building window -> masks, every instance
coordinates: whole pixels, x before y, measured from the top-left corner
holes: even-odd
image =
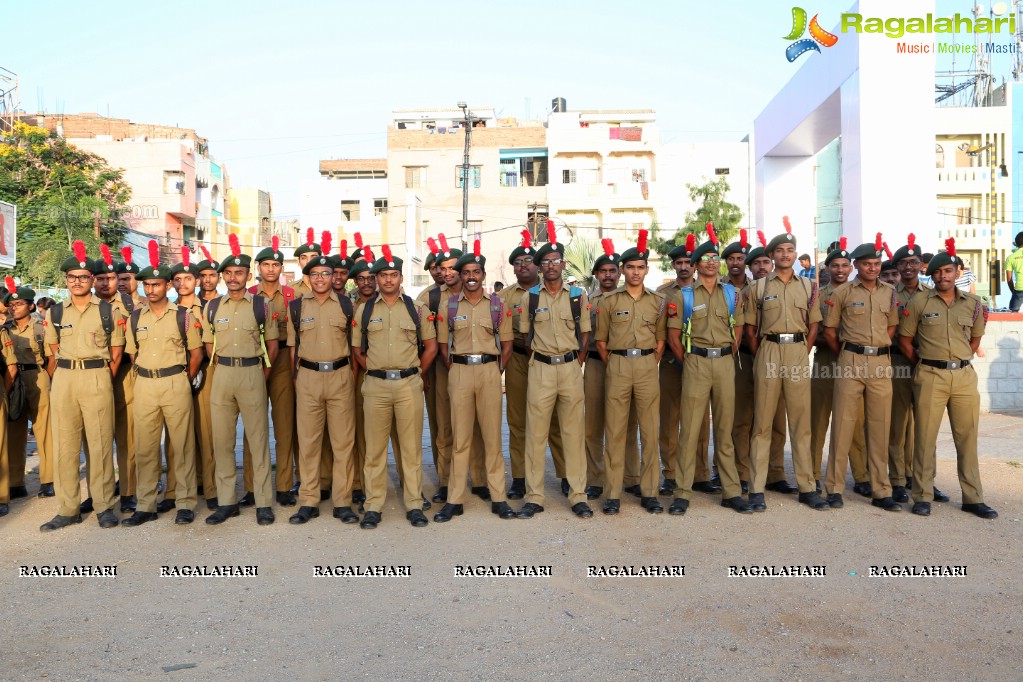
[[[639,169],[632,169],[631,173],[633,182],[646,182],[646,169],[641,168]]]
[[[469,165],[470,188],[480,188],[481,166],[477,165]],[[464,166],[456,166],[456,185],[459,189],[463,187],[463,182]]]
[[[936,162],[936,169],[943,169],[945,166],[945,161],[944,148],[939,144],[935,144]]]
[[[562,180],[563,184],[573,184],[577,182],[577,173],[575,169],[564,169],[562,172]]]
[[[719,176],[724,175],[729,175],[730,173],[730,169],[728,168],[715,168],[715,175]]]
[[[957,224],[972,224],[972,207],[960,207],[956,209],[957,220]]]
[[[424,188],[426,183],[426,166],[410,166],[405,168],[405,188],[409,189]]]
[[[547,166],[547,158],[543,156],[530,156],[500,160],[500,186],[505,187],[532,186],[544,186],[548,185]]]
[[[164,194],[176,194],[185,195],[185,174],[180,171],[164,171]]]
[[[345,221],[351,222],[360,221],[360,202],[357,200],[341,200],[341,211]]]
[[[374,216],[377,217],[383,214],[387,214],[388,201],[385,197],[384,199],[374,199]]]

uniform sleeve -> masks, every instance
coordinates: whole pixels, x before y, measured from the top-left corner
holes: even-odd
[[[982,337],[985,331],[987,318],[988,314],[988,308],[984,305],[980,299],[974,299],[975,305],[980,305],[980,310],[976,315],[976,319],[971,329],[971,338]]]
[[[417,306],[417,311],[420,320],[421,334],[421,340],[437,339],[437,334],[436,325],[428,320],[430,312],[427,304],[422,304]],[[440,324],[447,324],[445,322]]]
[[[207,302],[206,306],[203,310],[202,316],[203,320],[202,339],[203,343],[214,344],[214,331],[212,323],[211,324],[208,317],[209,307],[213,302],[212,300]]]
[[[361,348],[363,330],[362,330],[360,321],[362,318],[362,312],[364,307],[364,303],[359,303],[355,308],[353,315],[354,317],[350,331],[353,348]]]
[[[51,315],[52,307],[45,312],[44,323],[44,345],[46,345],[48,351],[51,344],[55,345],[58,344],[58,338],[56,329],[52,322]]]
[[[655,341],[666,341],[667,305],[665,297],[661,296],[657,296],[658,300],[658,311],[655,330]]]
[[[913,296],[904,308],[899,325],[898,333],[900,336],[915,337],[924,302],[926,301],[926,296]]]
[[[191,310],[188,310],[186,326],[186,346],[189,351],[202,347],[202,326]]]
[[[279,327],[278,319],[280,315],[272,312],[272,308],[268,301],[266,304],[266,311],[267,323],[265,326],[265,340],[269,341],[276,340],[280,340]]]
[[[513,311],[506,301],[504,302],[501,319],[498,328],[498,336],[500,341],[514,341],[514,332],[512,322],[512,317]]]
[[[286,345],[290,347],[295,347],[296,338],[295,321],[290,319],[289,318],[286,328]]]
[[[823,321],[824,327],[835,328],[840,326],[842,313],[846,296],[847,288],[839,288],[832,291],[828,301],[825,306],[827,310],[827,314]]]
[[[580,297],[580,315],[579,326],[581,333],[588,333],[592,331],[592,327],[590,317],[590,306],[587,293],[583,292]]]
[[[446,320],[435,325],[431,324],[428,326],[435,327],[436,332],[435,336],[438,344],[446,345],[448,342],[450,334],[447,320]],[[426,308],[422,309],[426,311]]]
[[[11,366],[17,364],[17,359],[14,352],[14,343],[6,329],[0,329],[0,343],[2,343],[2,357],[4,362],[7,366]]]
[[[683,328],[682,315],[682,303],[680,291],[673,291],[667,296],[666,311],[666,328],[669,328],[681,330]]]
[[[128,354],[133,354],[133,355],[138,353],[138,348],[134,333],[131,335],[130,330],[125,332],[125,347],[124,352]]]
[[[613,293],[604,295],[598,303],[595,337],[597,341],[605,342],[609,339],[610,317],[609,309],[611,297]]]
[[[887,326],[891,327],[899,325],[899,307],[898,302],[894,288],[892,288],[891,295],[891,303],[887,322]]]
[[[114,322],[114,328],[110,340],[110,347],[122,347],[126,344],[125,331],[128,321],[120,311],[115,308],[112,312],[112,318]]]
[[[530,331],[530,323],[528,311],[529,297],[528,290],[523,292],[522,296],[518,302],[518,305],[521,311],[519,317],[519,331],[521,334],[528,335]]]
[[[745,325],[745,298],[748,285],[737,293],[737,300],[735,308],[734,323],[737,327]]]
[[[818,300],[819,294],[819,288],[817,288],[816,294],[813,298],[813,300],[809,302],[808,319],[808,324],[818,323],[822,322],[823,318]],[[811,291],[815,285],[811,284]]]

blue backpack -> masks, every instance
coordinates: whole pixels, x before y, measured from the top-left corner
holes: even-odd
[[[691,318],[693,313],[695,293],[692,285],[680,289],[683,305],[683,324],[682,335],[685,341],[685,350],[689,353],[691,346]],[[722,284],[723,291],[729,311],[729,326],[733,341],[735,337],[734,332],[735,323],[734,315],[737,299],[736,289],[733,284],[727,282]]]

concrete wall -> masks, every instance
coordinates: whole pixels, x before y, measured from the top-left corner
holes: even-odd
[[[1021,342],[1023,331],[1023,314],[991,313],[981,345],[985,357],[976,359],[974,363],[977,372],[982,411],[999,412],[1023,411],[1023,348]]]

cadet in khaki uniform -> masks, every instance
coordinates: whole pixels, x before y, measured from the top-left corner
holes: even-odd
[[[629,416],[634,407],[639,421],[641,452],[640,485],[642,507],[650,513],[662,513],[663,508],[658,499],[658,456],[655,451],[658,429],[659,385],[657,381],[657,365],[664,350],[666,333],[665,302],[663,296],[645,288],[643,284],[648,269],[647,230],[640,230],[637,246],[627,250],[620,256],[620,267],[624,270],[625,284],[602,298],[597,319],[596,339],[597,349],[606,367],[605,403],[606,475],[606,498],[602,509],[605,514],[619,514]]]
[[[422,465],[423,381],[421,373],[429,370],[437,352],[434,325],[425,323],[426,306],[416,306],[410,298],[401,293],[403,261],[391,253],[389,246],[383,245],[383,257],[374,262],[371,271],[376,277],[379,295],[356,308],[352,339],[356,360],[367,375],[363,386],[364,412],[374,417],[366,420],[366,460],[363,477],[366,495],[365,513],[359,526],[365,529],[375,529],[381,521],[386,494],[387,440],[396,419],[403,463],[401,471],[406,517],[414,528],[426,526],[428,521],[422,511]],[[371,306],[369,318],[364,324],[366,307]],[[418,346],[421,339],[423,346],[421,356]],[[413,318],[410,307],[419,320]]]
[[[7,277],[8,293],[3,296],[3,303],[8,309],[10,317],[7,327],[17,365],[8,366],[8,376],[15,369],[21,374],[26,393],[26,408],[19,419],[8,422],[7,449],[9,456],[10,485],[12,494],[18,488],[24,489],[28,423],[31,419],[39,460],[40,497],[51,497],[55,495],[53,480],[53,447],[49,414],[50,377],[46,369],[46,354],[43,323],[33,316],[35,291],[26,287],[15,287],[13,277]],[[4,476],[4,467],[0,464],[0,476]]]
[[[0,517],[7,515],[9,511],[9,505],[11,497],[10,484],[11,473],[8,458],[8,441],[7,424],[8,408],[6,396],[18,372],[17,364],[13,344],[8,334],[7,325],[0,326],[0,356],[4,364],[4,375],[3,379],[4,393],[0,398],[0,432]],[[24,472],[24,462],[20,469]]]
[[[530,518],[543,511],[546,450],[552,412],[557,411],[562,430],[566,478],[569,485],[569,501],[575,514],[581,518],[592,518],[592,511],[586,501],[586,465],[584,443],[583,387],[580,350],[587,348],[591,326],[586,294],[577,288],[580,312],[578,320],[574,319],[571,300],[574,290],[563,282],[564,246],[556,242],[553,221],[548,221],[548,242],[537,250],[533,259],[542,274],[542,283],[524,293],[519,302],[524,314],[520,316],[520,331],[526,335],[531,353],[527,384],[526,446],[525,452],[526,502],[518,513],[518,518]],[[536,292],[538,303],[534,312],[529,310],[530,292]]]
[[[213,526],[240,514],[236,490],[237,481],[235,451],[237,421],[240,413],[253,456],[254,492],[258,525],[270,525],[275,519],[271,506],[272,496],[266,382],[277,354],[279,327],[271,317],[269,303],[261,296],[250,294],[244,289],[250,275],[250,257],[241,254],[237,235],[230,234],[232,255],[221,262],[219,269],[229,293],[206,306],[205,314],[210,324],[204,337],[207,354],[218,367],[214,376],[211,397],[214,452],[219,507],[205,521]],[[254,310],[255,304],[263,307],[266,323],[262,339]]]
[[[673,515],[683,515],[688,510],[697,457],[703,454],[696,449],[704,405],[712,405],[718,468],[723,486],[722,506],[747,514],[753,511],[742,496],[731,437],[735,395],[734,362],[729,358],[737,349],[734,322],[734,310],[738,309],[739,292],[730,284],[726,287],[719,280],[720,259],[717,240],[712,224],[707,223],[708,241],[696,248],[691,259],[697,263],[698,281],[692,288],[692,310],[685,311],[684,290],[668,304],[668,339],[672,351],[682,362],[685,379],[682,389],[683,439],[678,452],[677,470],[682,473],[679,489],[668,511]]]
[[[198,457],[201,461],[203,488],[207,508],[214,511],[219,505],[216,490],[216,478],[212,431],[212,414],[211,399],[213,378],[217,365],[210,363],[208,356],[200,370],[204,375],[201,385],[196,396],[196,416],[198,437]],[[209,324],[204,313],[208,300],[220,298],[216,290],[220,280],[219,269],[219,262],[212,260],[206,247],[200,246],[205,258],[194,266],[198,272],[198,292],[196,300],[199,310],[192,307],[193,314],[197,314],[202,326],[202,337],[205,338],[209,330]]]
[[[470,463],[470,451],[476,429],[480,430],[485,455],[486,479],[491,501],[491,511],[503,519],[515,518],[515,513],[506,501],[504,461],[501,444],[501,394],[494,388],[500,385],[501,370],[512,354],[512,338],[511,319],[497,295],[487,294],[484,290],[486,259],[480,253],[480,241],[477,237],[474,242],[474,251],[464,255],[454,264],[462,283],[454,315],[437,327],[437,343],[448,370],[453,437],[453,450],[448,501],[434,517],[436,522],[447,522],[454,516],[462,514]],[[451,302],[445,301],[445,307],[450,315]],[[473,484],[482,482],[474,478]]]
[[[202,361],[201,324],[185,309],[167,300],[172,274],[170,267],[159,265],[159,247],[156,241],[149,241],[150,265],[139,272],[148,303],[132,314],[127,335],[126,352],[133,357],[136,378],[133,403],[135,424],[139,427],[136,440],[136,461],[138,500],[136,513],[122,521],[123,526],[136,526],[157,519],[157,488],[161,473],[161,436],[165,427],[175,456],[167,458],[175,469],[176,493],[176,525],[190,524],[193,520],[196,501],[195,444],[191,383]],[[183,314],[183,322],[179,317],[179,309]],[[182,324],[185,332],[182,339]]]
[[[875,244],[862,244],[849,255],[857,270],[857,278],[840,286],[829,295],[828,313],[824,323],[824,336],[832,353],[837,356],[837,376],[834,382],[834,405],[826,484],[827,500],[832,509],[843,506],[842,492],[845,484],[846,462],[855,431],[860,430],[860,410],[865,414],[868,467],[874,506],[890,511],[901,511],[901,506],[892,499],[887,469],[887,442],[891,413],[891,376],[890,345],[898,323],[898,312],[894,288],[878,280],[883,252],[881,234],[877,233]]]
[[[538,270],[533,260],[536,251],[531,242],[530,231],[522,230],[522,243],[512,251],[509,257],[509,264],[513,266],[517,281],[505,287],[499,294],[507,310],[512,311],[513,339],[513,355],[505,370],[506,415],[509,433],[509,457],[511,466],[512,482],[506,497],[515,500],[522,499],[525,494],[525,460],[527,393],[529,354],[526,344],[526,334],[520,331],[520,321],[523,310],[521,303],[524,293],[530,288],[539,284]],[[564,458],[562,448],[560,426],[556,412],[551,419],[549,443],[557,477],[564,479]]]
[[[297,260],[301,272],[305,267],[311,259],[323,254],[321,245],[316,243],[315,238],[315,232],[313,228],[308,228],[306,234],[306,242],[296,248],[294,252],[294,256]],[[292,289],[295,297],[301,297],[312,292],[308,277],[304,276],[293,284]]]
[[[962,493],[962,510],[986,519],[997,518],[997,512],[984,503],[977,456],[977,440],[979,417],[978,378],[970,363],[979,346],[985,329],[987,310],[979,297],[959,290],[955,285],[958,267],[954,239],[947,239],[945,252],[934,255],[925,274],[933,279],[934,289],[916,294],[905,308],[898,330],[900,348],[910,363],[915,365],[914,392],[915,447],[912,490],[914,515],[930,515],[936,462],[936,439],[944,412],[948,412],[956,449],[958,475]]]
[[[354,390],[355,422],[355,448],[352,460],[352,502],[360,505],[366,501],[362,476],[365,464],[366,444],[364,410],[364,401],[362,390],[365,378],[365,372],[357,372],[356,383]],[[375,275],[369,273],[370,263],[365,260],[359,260],[354,262],[349,274],[356,283],[356,288],[352,296],[353,304],[357,310],[359,304],[364,303],[377,295]],[[397,448],[396,438],[391,438],[395,448]]]
[[[73,245],[74,255],[62,262],[61,269],[66,275],[70,299],[47,309],[45,340],[51,350],[51,424],[54,428],[56,485],[59,507],[57,516],[41,526],[41,531],[53,531],[81,521],[79,467],[83,440],[89,440],[92,461],[88,476],[99,524],[103,529],[116,526],[113,462],[114,407],[112,377],[116,375],[124,344],[124,318],[113,308],[105,325],[112,330],[108,338],[102,317],[100,299],[91,293],[93,262],[87,257],[84,244],[77,240]],[[60,305],[60,329],[54,324],[53,316]]]
[[[139,266],[133,262],[133,255],[131,246],[123,246],[121,252],[123,261],[118,263],[116,267],[117,279],[117,292],[130,298],[134,307],[139,305],[143,302],[139,296],[137,276],[140,271]]]
[[[426,410],[430,433],[431,452],[438,478],[438,490],[434,497],[436,501],[443,501],[447,496],[448,473],[441,458],[442,447],[437,443],[442,427],[438,422],[436,406],[436,381],[437,365],[444,364],[435,362],[427,374],[423,375],[426,385],[424,392]],[[440,290],[440,294],[434,294],[439,310],[446,286],[442,269],[437,260],[439,249],[434,239],[431,237],[426,240],[431,253],[425,258],[424,267],[429,273],[434,282],[421,291],[416,302],[428,306],[432,290]],[[432,310],[428,315],[435,315]],[[436,329],[435,319],[432,323]]]
[[[765,251],[774,262],[775,271],[754,283],[744,304],[744,331],[748,346],[754,352],[755,406],[750,458],[752,477],[749,502],[754,512],[767,510],[764,498],[772,427],[779,398],[784,396],[792,447],[792,456],[800,502],[818,510],[830,509],[828,503],[816,491],[810,442],[810,410],[809,349],[814,343],[821,314],[816,302],[816,284],[795,274],[793,266],[796,260],[796,241],[786,218],[786,232],[772,239]]]
[[[832,417],[838,356],[831,349],[822,333],[817,337],[811,385],[811,447],[814,460],[814,472],[816,480],[820,482],[825,440]],[[832,304],[832,295],[836,288],[846,283],[852,271],[850,253],[846,247],[846,238],[842,237],[837,248],[827,254],[825,264],[831,281],[820,289],[818,296],[822,317],[826,320]],[[854,492],[867,497],[873,496],[869,478],[862,416],[853,430],[851,446],[848,450],[848,458],[854,478]]]
[[[308,260],[302,274],[309,278],[313,291],[299,299],[299,317],[288,325],[288,343],[297,365],[295,388],[297,402],[299,457],[299,510],[288,520],[293,524],[303,524],[319,515],[318,507],[321,500],[321,466],[324,434],[328,435],[331,443],[332,475],[329,482],[334,510],[333,515],[344,523],[356,523],[358,518],[351,506],[351,473],[355,434],[354,407],[355,367],[351,364],[349,331],[352,325],[350,302],[343,303],[332,289],[333,260],[323,255]],[[324,252],[330,251],[324,242]]]

